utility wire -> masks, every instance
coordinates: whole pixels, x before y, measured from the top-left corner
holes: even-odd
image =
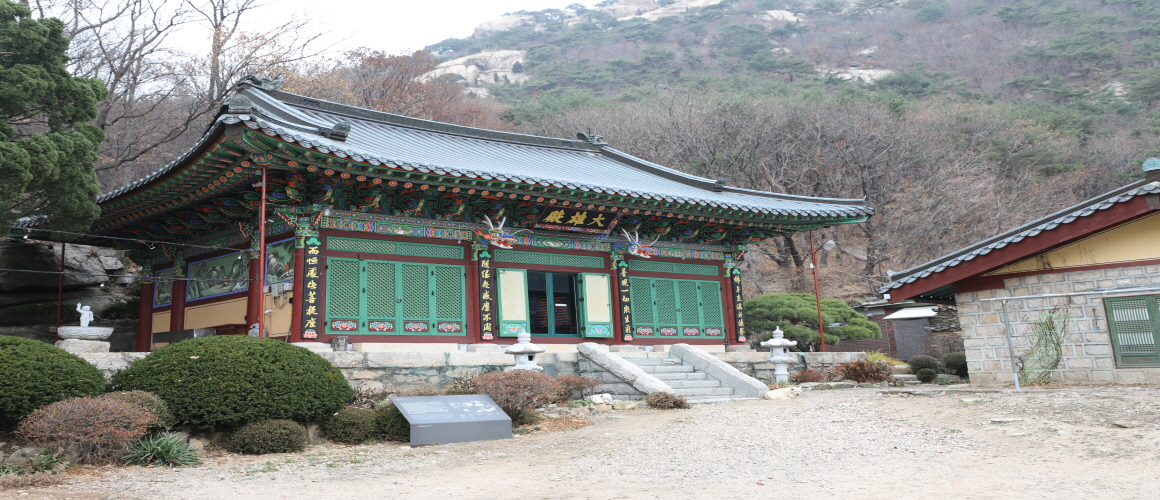
[[[0,226],[26,232],[30,234],[34,231],[48,232],[73,235],[107,239],[129,241],[150,245],[155,244],[181,246],[220,250],[240,250],[235,248],[189,244],[160,241],[108,236],[64,231],[29,228],[24,228],[13,226]],[[241,249],[241,251],[256,252],[250,249]]]
[[[45,271],[13,269],[0,268],[0,272],[20,272],[46,274],[55,274],[89,276],[95,276],[133,278],[138,278],[164,282],[177,281],[212,282],[245,282],[256,281],[256,279],[225,279],[203,278],[187,278],[173,277],[153,276],[131,275],[119,275],[92,273],[64,272],[58,271]]]

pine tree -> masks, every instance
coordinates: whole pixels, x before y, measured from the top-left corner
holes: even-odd
[[[99,189],[93,167],[104,132],[87,122],[97,116],[96,104],[106,96],[106,88],[100,80],[72,77],[65,68],[69,41],[63,35],[63,23],[57,19],[30,19],[30,9],[23,4],[0,0],[0,225],[9,225],[19,218],[32,217],[45,222],[40,225],[73,230],[86,230],[101,212],[95,202]]]

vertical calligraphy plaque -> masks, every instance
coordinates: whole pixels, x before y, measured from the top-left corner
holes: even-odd
[[[494,341],[497,313],[495,295],[495,278],[490,255],[487,251],[482,251],[478,259],[478,275],[480,318],[480,325],[481,341]]]
[[[614,264],[616,268],[617,287],[621,308],[619,312],[623,335],[623,341],[630,342],[634,340],[633,333],[632,309],[629,282],[627,263],[622,258],[618,260],[614,260]]]
[[[303,278],[302,322],[303,328],[302,338],[307,339],[318,339],[320,318],[319,310],[320,306],[321,272],[322,262],[320,249],[321,245],[319,237],[311,236],[305,239]]]
[[[746,336],[744,319],[743,314],[743,296],[740,269],[734,268],[731,271],[730,280],[734,305],[737,333],[737,341],[742,343],[746,342]]]

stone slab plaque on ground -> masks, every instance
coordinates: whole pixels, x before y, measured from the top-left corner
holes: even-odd
[[[456,395],[450,396],[392,397],[390,399],[408,421],[410,425],[410,444],[414,446],[488,440],[508,439],[512,438],[512,429],[511,420],[495,402],[487,395]]]

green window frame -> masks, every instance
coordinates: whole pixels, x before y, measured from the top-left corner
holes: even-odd
[[[334,335],[353,334],[378,335],[464,335],[467,329],[465,318],[465,295],[466,276],[464,266],[327,257],[326,333]]]
[[[633,326],[638,336],[644,328],[657,338],[725,338],[722,284],[717,281],[635,277],[629,277],[629,285],[633,316]]]
[[[607,338],[613,336],[612,313],[612,276],[604,273],[577,273],[576,278],[576,308],[578,312],[578,323],[580,336],[590,338]],[[515,337],[522,333],[531,331],[529,296],[527,280],[527,270],[521,269],[499,268],[497,272],[496,285],[498,289],[499,305],[499,336],[504,337]]]
[[[1105,305],[1109,330],[1117,366],[1126,367],[1160,366],[1160,295],[1106,298]]]

